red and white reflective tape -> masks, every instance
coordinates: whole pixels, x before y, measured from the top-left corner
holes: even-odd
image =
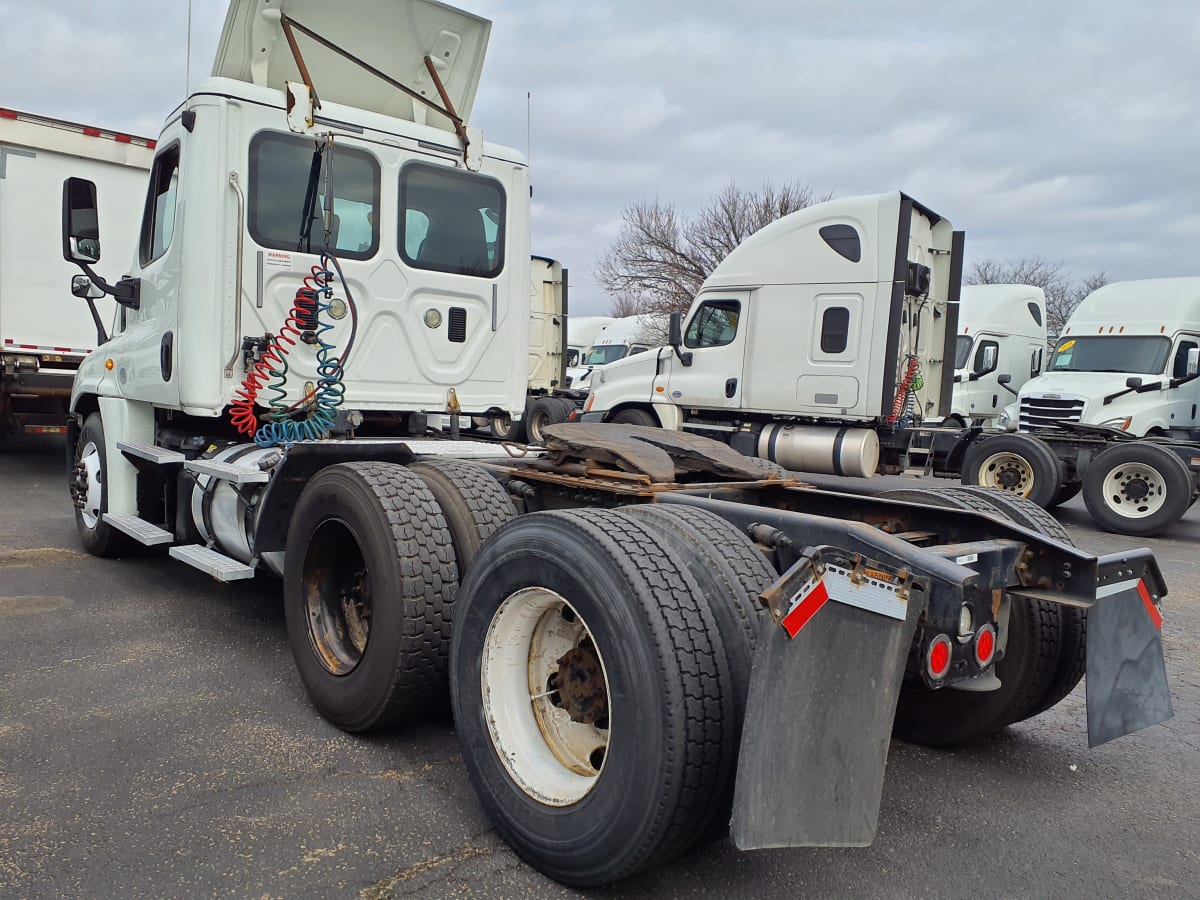
[[[51,353],[68,353],[82,355],[90,354],[93,350],[89,349],[37,345],[18,343],[11,339],[4,339],[3,344],[4,348],[9,348]]]
[[[781,622],[790,638],[794,638],[829,599],[843,604],[902,621],[907,617],[907,601],[900,593],[900,586],[872,577],[857,577],[848,569],[833,565],[827,565],[821,577],[813,577],[793,595],[790,605]]]
[[[153,139],[140,137],[124,133],[104,130],[99,128],[5,108],[0,108],[0,119],[18,120],[52,127],[91,137],[103,138],[117,142],[154,149],[157,142]]]
[[[1161,631],[1163,620],[1160,612],[1142,578],[1139,578],[1097,586],[1096,598],[1100,599],[1130,590],[1136,590],[1156,628]]]

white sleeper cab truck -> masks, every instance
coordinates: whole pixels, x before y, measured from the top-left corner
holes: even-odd
[[[583,351],[576,366],[568,369],[568,386],[574,390],[586,391],[590,388],[592,375],[597,368],[648,351],[660,343],[657,332],[662,330],[664,324],[663,317],[651,315],[636,315],[614,319],[595,335],[591,342]]]
[[[476,422],[488,426],[493,436],[501,440],[520,442],[528,439],[538,444],[542,441],[545,427],[566,421],[582,400],[583,394],[566,389],[567,356],[564,352],[568,295],[568,272],[559,262],[545,257],[533,256],[532,262],[528,393],[523,415],[519,419],[500,414]]]
[[[874,196],[832,200],[785,216],[752,235],[721,262],[705,282],[682,323],[672,322],[671,346],[612,363],[595,373],[582,420],[654,425],[705,434],[726,441],[736,449],[801,471],[862,476],[907,468],[909,429],[922,423],[942,421],[950,408],[950,373],[956,329],[962,245],[947,221],[899,192]]]
[[[93,320],[81,315],[70,290],[71,275],[79,270],[62,259],[57,247],[45,237],[57,233],[60,209],[55,199],[67,175],[83,175],[95,182],[105,205],[102,226],[109,238],[105,250],[124,264],[132,255],[150,163],[156,146],[153,140],[0,107],[0,441],[12,433],[65,433],[72,380],[79,364],[108,334],[97,311]]]
[[[994,427],[1003,411],[1017,395],[1023,384],[1042,373],[1047,353],[1044,292],[1040,288],[1023,285],[990,284],[965,286],[961,289],[958,331],[955,344],[954,377],[951,411],[945,424],[961,428],[970,425]]]
[[[1044,374],[1027,382],[1019,392],[1017,434],[990,436],[974,444],[965,454],[962,477],[966,483],[994,486],[1018,492],[1043,505],[1065,501],[1081,491],[1092,516],[1106,529],[1129,534],[1156,534],[1180,519],[1200,493],[1200,382],[1197,375],[1200,352],[1200,278],[1165,278],[1107,284],[1088,295],[1071,316],[1058,339]]]
[[[83,546],[102,557],[154,546],[226,583],[268,572],[281,578],[289,644],[302,682],[322,717],[351,733],[398,725],[451,698],[464,763],[484,810],[521,857],[562,883],[585,886],[615,881],[677,854],[727,825],[738,848],[864,845],[875,835],[890,734],[940,746],[968,742],[1054,707],[1087,672],[1089,742],[1097,745],[1172,715],[1158,626],[1165,583],[1148,549],[1097,557],[1075,548],[1036,507],[1000,492],[953,488],[868,498],[823,492],[706,436],[612,424],[548,425],[543,450],[472,441],[363,436],[368,419],[393,419],[418,432],[423,414],[513,414],[524,406],[529,384],[529,189],[525,162],[466,127],[491,23],[429,0],[233,0],[212,76],[169,117],[158,142],[132,266],[110,282],[94,184],[74,176],[64,183],[63,254],[122,305],[115,335],[80,366],[73,388],[70,487]],[[885,417],[942,412],[914,383],[930,336],[953,331],[950,225],[899,195],[843,203],[823,238],[848,268],[807,289],[768,256],[742,260],[706,293],[688,354],[720,349],[740,303],[752,328],[754,292],[828,326],[820,364],[880,325],[854,363],[787,380],[804,402]],[[764,404],[736,362],[716,396]],[[897,405],[865,394],[891,368]],[[707,398],[712,386],[669,380],[670,389]],[[634,356],[669,365],[676,350]]]
[[[599,335],[603,329],[616,320],[609,316],[576,316],[572,315],[567,318],[567,339],[568,343],[567,360],[567,369],[573,369],[578,367],[584,353],[587,349]]]

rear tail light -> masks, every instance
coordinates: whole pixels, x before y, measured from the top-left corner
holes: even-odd
[[[996,645],[996,635],[995,628],[989,624],[980,628],[975,639],[975,659],[980,668],[990,665],[995,655]]]
[[[926,666],[929,677],[935,681],[940,681],[947,675],[950,669],[952,658],[952,645],[949,637],[944,634],[940,634],[932,640],[926,652]]]

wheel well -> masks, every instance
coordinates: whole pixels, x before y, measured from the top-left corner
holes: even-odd
[[[82,394],[77,398],[72,411],[79,416],[84,417],[99,411],[98,397],[93,394]]]
[[[605,417],[605,421],[612,421],[613,417],[620,412],[625,410],[636,409],[644,411],[654,417],[655,421],[662,425],[661,419],[650,403],[634,402],[626,402],[619,405],[608,411]]]

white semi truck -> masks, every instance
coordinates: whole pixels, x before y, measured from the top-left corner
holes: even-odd
[[[132,255],[148,173],[155,146],[154,140],[0,107],[0,441],[12,433],[65,433],[68,401],[75,370],[107,332],[103,322],[78,315],[78,303],[67,288],[75,270],[46,238],[59,230],[60,209],[46,199],[58,195],[64,177],[80,173],[96,182],[99,194],[106,198],[103,227],[111,237],[106,251],[123,260]]]
[[[95,185],[79,177],[64,183],[63,254],[125,309],[113,338],[81,365],[73,387],[70,486],[82,545],[102,557],[155,546],[222,581],[279,575],[294,663],[314,705],[334,725],[355,732],[399,724],[450,692],[465,765],[488,816],[520,855],[552,877],[577,886],[614,881],[681,852],[726,821],[738,847],[862,845],[874,837],[890,734],[937,745],[969,741],[1046,710],[1072,690],[1087,667],[1089,741],[1098,744],[1171,715],[1158,623],[1165,585],[1149,550],[1097,557],[1079,550],[1037,509],[999,493],[954,488],[872,499],[819,491],[705,437],[617,425],[551,425],[542,452],[474,442],[353,437],[358,414],[417,419],[430,412],[513,412],[524,406],[529,374],[529,179],[522,157],[465,127],[491,23],[439,3],[233,0],[212,74],[167,120],[157,146],[141,235],[128,278],[103,280]],[[816,221],[788,238],[878,260],[879,267],[816,302],[861,310],[882,293],[907,340],[880,324],[879,357],[907,373],[900,355],[952,314],[961,246],[946,220],[898,194],[826,208],[840,229]],[[763,276],[790,273],[783,246],[706,301],[725,318]],[[842,391],[873,364],[864,358],[818,391]],[[357,75],[358,63],[390,67],[382,79]],[[717,322],[696,335],[719,339]]]
[[[1072,314],[1059,337],[1045,373],[1027,382],[1019,392],[1016,427],[1019,432],[978,442],[963,455],[963,478],[966,483],[998,486],[1059,503],[1081,492],[1092,517],[1108,530],[1132,534],[1155,534],[1175,523],[1200,496],[1200,378],[1200,278],[1164,278],[1108,284],[1090,293]],[[999,424],[1011,428],[1011,412]]]
[[[595,334],[581,353],[577,363],[567,369],[567,385],[574,390],[586,392],[590,389],[592,373],[598,368],[652,349],[657,343],[654,339],[655,333],[661,331],[665,319],[652,315],[636,315],[613,319]]]
[[[963,286],[961,294],[958,334],[955,341],[954,384],[949,417],[944,424],[960,427],[971,425],[994,427],[1003,411],[1025,383],[1042,373],[1047,355],[1045,296],[1040,288],[1023,285],[989,284]]]

